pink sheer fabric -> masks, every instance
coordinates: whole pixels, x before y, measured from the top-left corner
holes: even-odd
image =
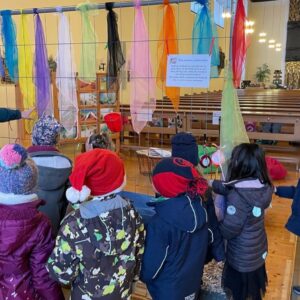
[[[130,109],[132,121],[132,125],[135,132],[140,133],[152,118],[152,114],[156,107],[156,102],[155,81],[153,77],[149,45],[149,39],[148,32],[144,16],[144,14],[140,5],[140,0],[135,0],[135,18],[133,32],[133,40],[131,48],[130,67],[131,88],[130,93]]]

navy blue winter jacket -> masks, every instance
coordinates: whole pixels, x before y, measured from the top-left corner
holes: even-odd
[[[0,108],[0,122],[6,122],[14,120],[17,120],[22,118],[21,113],[19,110],[15,110],[4,108]]]
[[[179,197],[173,198],[159,202],[159,201],[153,203],[156,210],[156,214],[150,221],[147,226],[147,232],[141,274],[142,281],[146,283],[153,300],[174,300],[197,299],[200,292],[202,275],[206,256],[208,240],[207,214],[198,197],[193,200],[184,195]]]
[[[207,199],[203,204],[207,212],[208,218],[209,241],[207,254],[206,259],[206,263],[210,262],[213,258],[214,259],[218,262],[225,260],[225,249],[224,240],[219,227],[219,223],[216,215],[214,202],[211,191],[210,190],[207,194]]]
[[[276,194],[280,197],[291,199],[293,199],[292,208],[292,213],[286,225],[286,228],[293,233],[298,236],[300,236],[300,181],[299,179],[297,186],[291,186],[287,187],[283,186],[279,187],[276,188]]]

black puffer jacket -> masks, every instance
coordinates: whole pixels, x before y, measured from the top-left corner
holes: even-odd
[[[226,183],[216,180],[213,183],[213,191],[219,194],[225,195],[227,200],[227,208],[224,219],[220,225],[220,229],[223,236],[228,241],[226,258],[229,265],[240,272],[251,272],[256,270],[264,264],[267,254],[268,247],[264,221],[264,210],[269,207],[272,199],[273,187],[261,184],[259,180],[251,179],[252,178],[243,180]]]

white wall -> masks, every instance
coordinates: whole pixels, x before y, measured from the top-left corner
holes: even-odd
[[[255,31],[251,38],[251,45],[247,52],[246,69],[246,74],[245,79],[255,81],[256,68],[267,62],[273,75],[274,70],[279,69],[284,73],[285,67],[285,57],[286,35],[289,7],[289,0],[278,0],[269,2],[255,3],[249,2],[249,10],[248,19],[255,21]],[[276,40],[276,43],[282,43],[281,52],[277,52],[273,49],[268,48],[268,40],[272,38]],[[262,44],[258,42],[259,38],[259,33],[263,31],[267,33],[267,42]],[[272,75],[269,79],[273,79]]]

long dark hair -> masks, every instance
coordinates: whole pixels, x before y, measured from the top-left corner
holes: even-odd
[[[264,151],[256,144],[252,144],[242,143],[234,148],[231,157],[229,164],[228,169],[227,177],[228,181],[243,179],[248,178],[255,178],[260,180],[264,184],[273,185],[268,174]]]

